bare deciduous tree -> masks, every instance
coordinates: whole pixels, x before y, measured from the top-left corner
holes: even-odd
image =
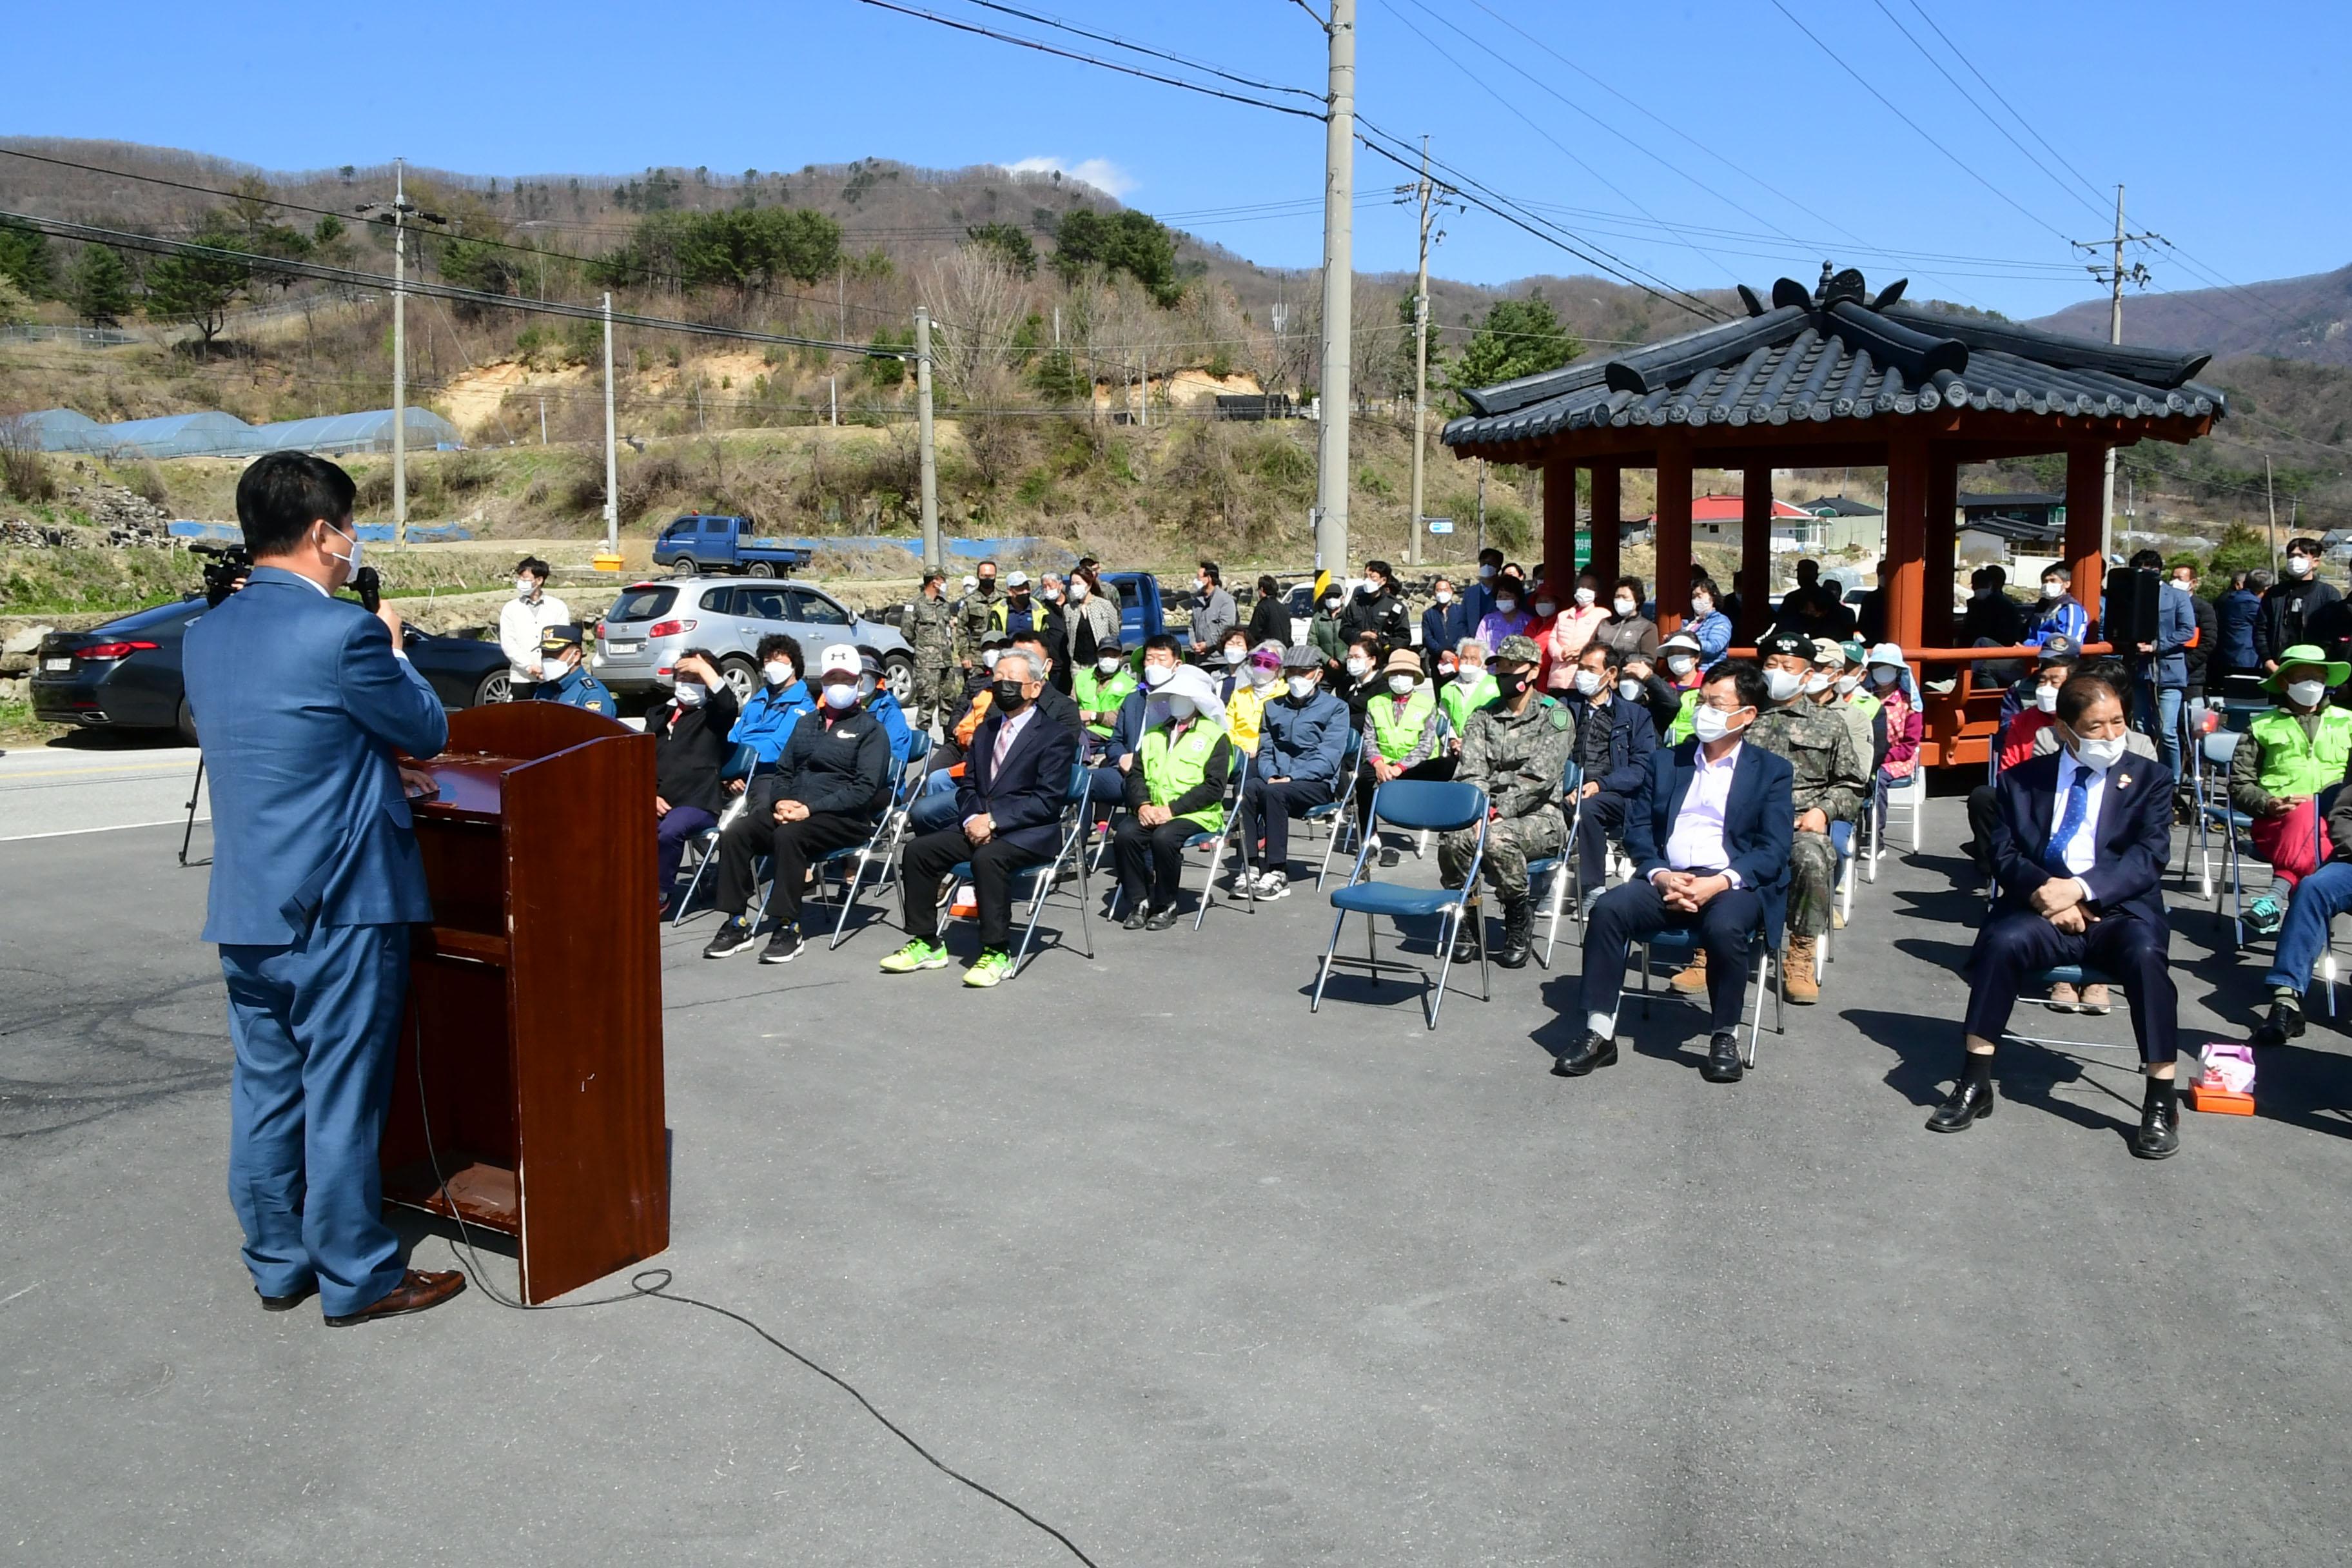
[[[958,403],[970,403],[983,383],[994,384],[1011,363],[1011,338],[1028,313],[1029,302],[1024,280],[992,250],[968,243],[935,265],[929,281],[936,304],[934,371],[947,397]]]

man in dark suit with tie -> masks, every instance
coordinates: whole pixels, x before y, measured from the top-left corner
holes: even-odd
[[[940,882],[957,864],[969,861],[977,906],[981,953],[963,977],[967,986],[990,987],[1009,977],[1012,879],[1022,868],[1045,863],[1056,854],[1078,746],[1077,731],[1047,717],[1038,707],[1046,675],[1031,652],[1017,645],[1001,655],[994,670],[991,716],[975,731],[956,797],[957,824],[914,838],[906,847],[901,863],[903,922],[909,942],[879,962],[883,973],[902,973],[946,966],[948,953],[938,939]]]
[[[1603,894],[1593,906],[1584,938],[1582,998],[1587,1030],[1579,1044],[1556,1062],[1553,1072],[1572,1078],[1616,1063],[1615,1020],[1630,946],[1664,930],[1696,930],[1706,954],[1712,1036],[1703,1075],[1712,1082],[1738,1082],[1744,1074],[1737,1037],[1755,933],[1782,930],[1793,836],[1792,768],[1783,757],[1745,742],[1745,732],[1769,701],[1761,667],[1745,658],[1727,658],[1711,667],[1701,683],[1693,738],[1652,754],[1643,782],[1625,811],[1624,843],[1636,868],[1631,880]]]
[[[2124,984],[2148,1082],[2132,1151],[2138,1158],[2166,1159],[2179,1147],[2174,1079],[2177,1047],[2177,994],[2168,971],[2168,926],[2158,886],[2170,850],[2171,777],[2166,767],[2124,751],[2128,728],[2121,692],[2096,676],[2076,675],[2060,688],[2055,718],[2063,749],[2003,771],[1990,849],[2000,896],[1971,955],[1963,1074],[1927,1123],[1930,1131],[1957,1132],[1994,1110],[1990,1068],[2023,978],[2054,965],[2084,965],[2114,976]]]
[[[444,747],[448,731],[439,700],[402,653],[400,616],[331,596],[360,568],[352,479],[340,467],[304,453],[278,452],[261,457],[240,478],[236,504],[255,566],[247,587],[202,616],[184,639],[184,681],[212,787],[215,845],[204,941],[219,943],[235,1051],[228,1190],[245,1235],[244,1258],[265,1309],[286,1310],[316,1291],[331,1325],[430,1309],[465,1288],[462,1274],[404,1269],[395,1236],[381,1218],[380,1151],[406,991],[409,926],[433,917],[395,752],[428,757]]]

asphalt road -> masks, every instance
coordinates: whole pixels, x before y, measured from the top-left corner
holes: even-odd
[[[2002,1114],[1959,1138],[1921,1129],[1955,1054],[1973,900],[1934,852],[1865,888],[1821,1006],[1797,1010],[1741,1086],[1702,1082],[1689,1008],[1626,1009],[1624,1063],[1580,1082],[1546,1075],[1580,960],[1497,976],[1493,1003],[1456,995],[1431,1035],[1405,986],[1339,983],[1317,1016],[1305,998],[1329,917],[1312,893],[1153,937],[1095,927],[1096,961],[1056,950],[996,993],[875,973],[887,928],[778,969],[698,960],[709,921],[664,935],[677,1288],[746,1313],[857,1387],[933,1452],[1066,1531],[1099,1564],[2329,1563],[2347,1559],[2352,1063],[2334,1026],[2263,1061],[2258,1118],[2189,1117],[2180,1158],[2151,1166],[2125,1151],[2138,1097],[2128,1052],[2007,1051]],[[343,1332],[255,1306],[222,1188],[228,1059],[215,960],[196,941],[205,873],[174,867],[175,827],[0,844],[10,931],[0,958],[0,1173],[15,1203],[0,1256],[0,1540],[22,1561],[1038,1564],[1076,1561],[1048,1538],[921,1462],[841,1392],[730,1321],[650,1300],[527,1317],[475,1293],[429,1316]],[[2243,1014],[2256,966],[2221,960],[2200,912],[2175,935],[2189,1039]],[[2127,1042],[2122,1015],[2063,1022],[2083,1038]],[[1936,802],[1930,843],[1957,838],[1957,802]],[[415,1232],[418,1265],[450,1263],[443,1236]]]
[[[199,756],[194,748],[173,742],[133,742],[78,734],[51,744],[11,749],[0,758],[0,841],[113,830],[131,826],[184,823]],[[209,820],[209,800],[199,800],[198,820]]]

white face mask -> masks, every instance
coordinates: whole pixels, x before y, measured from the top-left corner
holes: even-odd
[[[1336,616],[1339,612],[1343,602],[1339,597],[1327,597],[1323,602],[1323,608],[1326,613]]]
[[[2043,582],[2042,588],[2045,599],[2054,600],[2065,593],[2065,584],[2054,581]]]
[[[1643,690],[1643,685],[1640,680],[1631,678],[1620,680],[1617,688],[1619,695],[1628,701],[1636,701],[1640,700]]]
[[[2035,704],[2038,710],[2046,714],[2054,714],[2060,688],[2053,686],[2037,687]]]
[[[1450,605],[1454,597],[1454,594],[1451,588],[1441,588],[1434,590],[1433,596],[1435,603],[1441,605]]]
[[[1534,611],[1537,616],[1543,617],[1550,617],[1557,613],[1557,602],[1549,599],[1538,599],[1534,605]]]
[[[1001,655],[1001,650],[986,650],[982,656],[982,661],[985,668],[992,671],[995,668]]]
[[[1590,697],[1601,690],[1601,672],[1584,668],[1577,671],[1574,677],[1574,688],[1581,695]]]
[[[1115,675],[1123,661],[1117,656],[1107,656],[1097,659],[1097,671],[1106,676]]]
[[[1223,652],[1224,661],[1230,666],[1239,666],[1247,656],[1247,649],[1244,647],[1229,647]]]
[[[858,688],[856,684],[827,682],[822,688],[823,700],[828,707],[837,711],[846,710],[855,705],[858,698]]]
[[[2314,564],[2308,557],[2292,554],[2285,558],[2284,569],[2287,576],[2299,579],[2310,575]]]
[[[526,576],[516,579],[515,586],[515,595],[518,599],[528,599],[532,596],[538,585],[534,578]]]
[[[349,540],[352,547],[348,557],[331,551],[326,552],[331,557],[344,561],[352,576],[355,576],[362,567],[363,555],[362,542],[355,531],[347,533],[328,524],[331,531]]]
[[[1370,661],[1360,657],[1348,658],[1345,668],[1351,676],[1360,678],[1370,672]]]
[[[1619,597],[1612,602],[1615,614],[1621,617],[1626,617],[1634,615],[1637,605],[1633,599]]]
[[[1488,564],[1482,564],[1478,570],[1478,575],[1481,582],[1490,582],[1496,577],[1497,569],[1494,565]]]
[[[1516,598],[1506,595],[1499,595],[1495,602],[1497,612],[1507,616],[1516,612],[1517,605]]]
[[[1286,685],[1289,694],[1294,700],[1304,701],[1314,692],[1317,683],[1313,677],[1306,676],[1294,676],[1286,679]]]
[[[1576,604],[1580,607],[1589,606],[1594,603],[1597,596],[1596,591],[1592,588],[1580,585],[1574,590],[1573,596]]]
[[[1195,706],[1193,698],[1181,693],[1171,693],[1166,700],[1169,714],[1172,720],[1181,721],[1190,719],[1194,713]]]
[[[1089,591],[1087,584],[1082,581],[1074,580],[1068,586],[1067,594],[1069,600],[1073,603],[1082,602],[1088,596]]]
[[[1713,602],[1702,596],[1693,600],[1692,605],[1694,615],[1698,617],[1703,618],[1713,612]]]
[[[1882,686],[1888,686],[1895,683],[1901,672],[1898,667],[1885,665],[1873,665],[1870,669],[1870,675],[1874,683]]]
[[[1418,683],[1412,676],[1402,672],[1389,676],[1387,683],[1390,690],[1396,696],[1403,697],[1412,693]]]
[[[2095,739],[2076,737],[2074,747],[2078,761],[2093,770],[2103,772],[2114,766],[2126,754],[2126,745],[2123,739]]]
[[[793,667],[789,661],[777,660],[768,662],[763,666],[762,676],[765,682],[769,687],[781,688],[791,683],[793,674]]]
[[[1703,704],[1694,709],[1693,726],[1695,735],[1704,743],[1710,743],[1722,739],[1733,732],[1731,721],[1735,716],[1710,706]]]
[[[1828,671],[1815,670],[1805,678],[1801,689],[1807,695],[1818,694],[1828,688],[1832,680]]]
[[[1804,677],[1785,668],[1775,668],[1766,670],[1768,694],[1773,702],[1785,702],[1797,695],[1803,686]]]
[[[1158,662],[1147,662],[1143,668],[1143,679],[1147,686],[1156,688],[1165,684],[1174,674],[1173,666]]]
[[[1696,661],[1694,657],[1686,655],[1674,655],[1667,658],[1666,664],[1669,671],[1677,678],[1685,677],[1691,672],[1696,666]]]
[[[1840,694],[1850,694],[1860,686],[1863,678],[1860,672],[1839,676],[1835,682],[1836,689]]]
[[[2325,698],[2326,689],[2324,680],[2318,679],[2292,681],[2284,689],[2286,697],[2298,706],[2306,708],[2315,707]]]
[[[1249,675],[1253,689],[1261,691],[1268,690],[1281,679],[1278,669],[1254,668]]]
[[[704,687],[697,682],[678,682],[675,689],[675,696],[677,705],[685,710],[698,707],[703,702],[706,694]]]

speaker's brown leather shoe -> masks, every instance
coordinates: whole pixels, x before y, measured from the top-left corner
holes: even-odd
[[[435,1272],[408,1269],[400,1285],[359,1312],[341,1316],[327,1316],[324,1321],[329,1326],[353,1326],[383,1318],[428,1310],[464,1291],[467,1282],[463,1273],[454,1270]]]

